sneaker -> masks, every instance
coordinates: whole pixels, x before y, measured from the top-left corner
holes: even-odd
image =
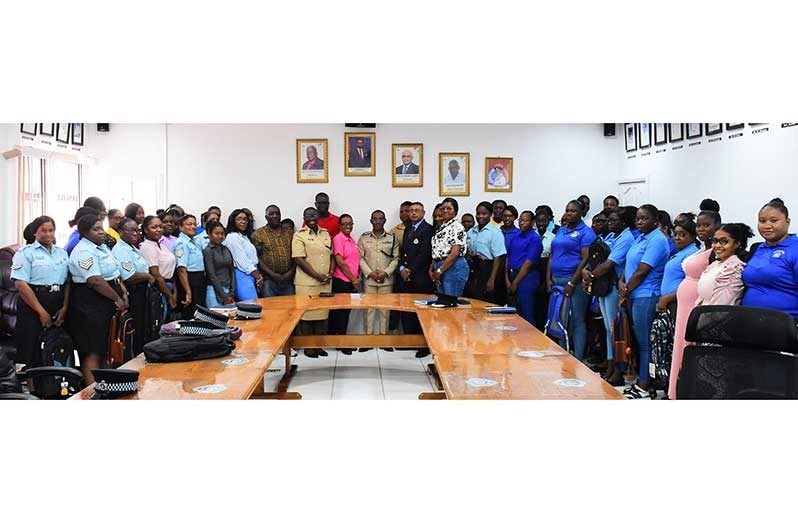
[[[652,399],[656,397],[656,392],[653,388],[648,390],[643,389],[636,383],[624,390],[624,395],[629,399]]]

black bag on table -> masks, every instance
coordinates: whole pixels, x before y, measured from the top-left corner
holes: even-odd
[[[200,360],[226,356],[233,350],[235,344],[230,338],[229,334],[225,333],[211,336],[165,336],[146,344],[143,350],[148,363],[163,363]]]

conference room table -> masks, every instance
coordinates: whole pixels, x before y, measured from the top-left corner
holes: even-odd
[[[298,367],[292,363],[291,349],[314,348],[337,349],[369,347],[429,348],[435,362],[428,366],[439,384],[439,389],[420,394],[419,399],[623,399],[623,395],[574,357],[516,314],[490,314],[486,308],[493,305],[469,298],[469,305],[441,309],[419,304],[414,300],[431,297],[417,294],[337,294],[331,297],[305,296],[285,296],[255,300],[263,307],[262,318],[254,320],[231,320],[230,325],[241,327],[242,335],[229,356],[198,361],[154,364],[146,362],[143,353],[121,367],[139,371],[138,392],[123,399],[300,399],[302,395],[290,391],[290,381]],[[306,311],[369,308],[416,312],[424,334],[350,335],[296,335],[294,329]],[[276,371],[284,373],[275,392],[264,392],[264,374]],[[91,399],[92,387],[87,387],[70,399]],[[281,369],[269,369],[279,356],[286,361]]]

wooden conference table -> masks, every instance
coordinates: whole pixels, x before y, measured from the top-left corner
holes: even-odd
[[[624,399],[618,391],[518,315],[490,314],[484,309],[491,304],[469,299],[471,306],[441,309],[415,304],[414,300],[428,295],[404,294],[338,294],[333,297],[286,296],[256,300],[263,306],[262,319],[230,321],[244,331],[232,353],[227,357],[196,361],[162,364],[147,364],[142,354],[121,367],[139,371],[138,393],[125,397],[131,399],[254,399],[266,398],[299,399],[300,395],[289,391],[291,378],[297,368],[291,364],[291,348],[320,348],[330,349],[368,347],[429,348],[435,362],[429,367],[439,378],[440,390],[420,394],[423,399]],[[424,335],[294,335],[293,331],[304,312],[322,309],[364,309],[369,308],[387,309],[417,313]],[[280,352],[285,358],[284,374],[275,393],[263,393],[263,377]],[[88,387],[70,399],[90,399],[92,389]]]

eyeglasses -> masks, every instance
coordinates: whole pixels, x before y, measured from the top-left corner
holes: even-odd
[[[724,246],[728,245],[731,241],[731,239],[727,237],[715,238],[714,237],[710,240],[712,245],[719,244],[723,246]]]

